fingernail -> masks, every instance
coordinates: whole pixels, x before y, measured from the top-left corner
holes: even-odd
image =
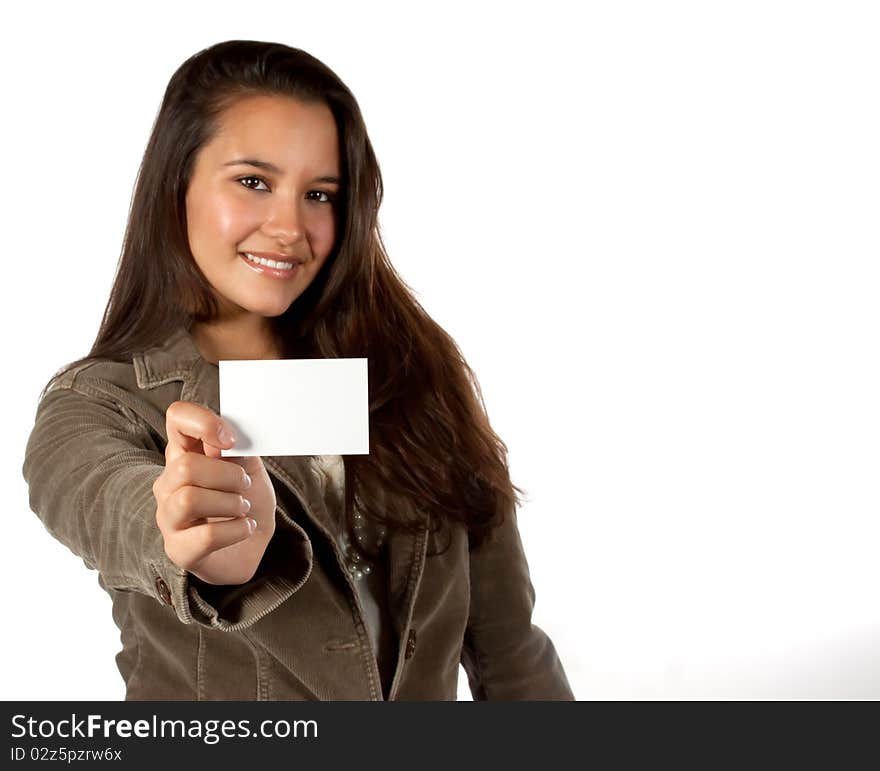
[[[252,518],[248,518],[247,521],[248,530],[251,535],[255,532],[257,525],[256,521]]]
[[[225,423],[220,426],[218,431],[218,435],[220,440],[224,443],[234,444],[235,440],[235,436]]]
[[[240,509],[242,513],[246,513],[250,511],[251,507],[251,502],[246,498],[242,497],[241,500]]]
[[[244,484],[244,489],[248,489],[251,486],[252,482],[250,475],[245,472],[244,477],[245,475]]]

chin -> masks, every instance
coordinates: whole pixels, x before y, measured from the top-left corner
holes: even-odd
[[[243,306],[252,313],[258,315],[268,318],[281,316],[283,314],[287,311],[292,303],[285,304],[267,305],[266,304],[256,305],[250,305],[250,304]]]

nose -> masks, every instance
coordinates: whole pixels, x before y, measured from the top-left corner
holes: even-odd
[[[278,201],[273,208],[263,228],[267,235],[285,244],[292,244],[302,239],[304,235],[304,223],[302,213],[296,203],[279,196]]]

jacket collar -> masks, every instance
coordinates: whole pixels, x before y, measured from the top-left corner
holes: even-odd
[[[194,340],[186,327],[180,326],[161,344],[133,357],[133,362],[138,386],[142,389],[151,389],[172,381],[187,381],[190,373],[196,366],[213,367],[219,371],[218,367],[204,360]]]

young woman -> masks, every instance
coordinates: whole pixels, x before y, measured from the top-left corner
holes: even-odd
[[[227,41],[200,52],[181,65],[169,83],[138,175],[120,263],[100,329],[89,355],[57,372],[42,392],[23,467],[32,506],[49,531],[99,573],[99,583],[110,595],[123,646],[116,658],[129,699],[455,699],[460,662],[476,699],[574,699],[551,639],[530,622],[535,597],[515,520],[520,491],[509,480],[505,446],[489,425],[476,379],[451,338],[428,316],[390,265],[377,229],[382,179],[356,99],[330,68],[301,50],[274,43]],[[219,359],[362,357],[368,358],[370,435],[369,455],[297,457],[219,457],[235,440],[219,415]]]

